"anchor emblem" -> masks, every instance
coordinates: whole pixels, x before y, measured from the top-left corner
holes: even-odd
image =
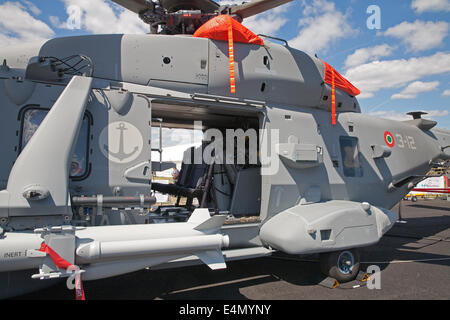
[[[112,152],[109,148],[107,144],[104,144],[104,148],[107,153],[112,156],[116,158],[121,162],[126,159],[138,152],[139,148],[138,146],[134,147],[133,151],[129,152],[131,153],[126,153],[124,147],[124,131],[129,129],[126,128],[124,123],[120,123],[118,127],[115,129],[120,130],[119,143],[119,147],[117,152]]]

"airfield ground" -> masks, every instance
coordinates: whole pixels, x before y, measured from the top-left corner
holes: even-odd
[[[227,270],[211,271],[204,265],[179,269],[172,269],[151,271],[145,270],[114,278],[83,283],[87,299],[165,299],[172,300],[197,299],[265,299],[282,300],[315,299],[450,299],[450,201],[440,200],[419,200],[418,202],[402,201],[402,216],[407,223],[399,223],[376,245],[361,250],[362,269],[366,270],[369,265],[378,265],[381,270],[381,290],[370,290],[366,287],[353,288],[358,282],[345,283],[334,289],[325,288],[317,284],[324,279],[320,271],[316,256],[301,258],[278,256],[242,261],[229,262]],[[15,299],[74,299],[74,293],[66,288],[65,282],[39,292],[22,296]]]

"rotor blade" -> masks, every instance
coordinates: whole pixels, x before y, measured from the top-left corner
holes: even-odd
[[[174,12],[180,10],[185,10],[198,9],[205,13],[213,13],[219,8],[218,4],[211,0],[160,0],[159,2],[161,6],[170,12]],[[111,0],[116,3],[136,13],[140,13],[152,7],[151,1],[143,0]]]
[[[249,17],[266,11],[276,7],[292,1],[293,0],[255,0],[255,1],[244,3],[240,5],[232,7],[230,13],[235,14],[239,16],[244,19]]]
[[[218,4],[211,0],[160,0],[161,5],[169,12],[175,12],[179,10],[190,10],[195,9],[200,10],[204,13],[213,13],[219,8]]]
[[[139,14],[140,13],[150,8],[151,8],[151,4],[149,4],[147,0],[111,0],[114,2],[126,8],[127,9]]]

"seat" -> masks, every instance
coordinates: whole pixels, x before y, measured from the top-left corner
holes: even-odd
[[[151,188],[153,190],[165,194],[170,194],[178,197],[177,205],[181,197],[188,197],[186,204],[188,206],[192,205],[193,198],[197,198],[200,201],[203,195],[204,189],[205,176],[208,171],[209,165],[206,164],[202,158],[202,164],[194,164],[194,157],[195,147],[191,147],[186,150],[183,155],[183,160],[177,182],[174,184],[170,184],[152,183]]]

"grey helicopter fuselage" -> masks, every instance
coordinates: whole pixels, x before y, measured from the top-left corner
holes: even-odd
[[[272,43],[265,47],[256,45],[236,43],[237,90],[235,95],[229,94],[228,47],[226,42],[183,36],[143,35],[106,35],[102,36],[85,36],[54,39],[32,49],[28,53],[24,50],[4,49],[1,56],[13,67],[26,69],[30,58],[36,56],[49,56],[64,57],[76,54],[83,54],[91,58],[95,66],[93,77],[101,80],[155,87],[190,94],[204,94],[233,97],[264,102],[272,107],[264,113],[274,113],[269,125],[281,129],[280,141],[286,141],[289,136],[295,136],[305,143],[323,145],[328,152],[327,160],[338,159],[338,136],[345,135],[358,137],[363,159],[364,180],[343,175],[338,168],[330,170],[327,165],[323,169],[329,177],[323,181],[330,185],[325,192],[325,199],[335,199],[365,201],[389,208],[394,205],[407,189],[386,192],[389,183],[401,181],[411,173],[422,175],[428,171],[429,163],[446,154],[440,149],[441,143],[428,143],[437,139],[429,131],[425,133],[410,122],[400,122],[372,117],[361,113],[358,100],[337,89],[336,100],[339,124],[332,126],[330,113],[331,87],[323,82],[324,66],[321,60],[298,50]],[[385,159],[387,171],[383,170],[373,157],[372,145],[385,145],[383,135],[387,130],[407,141],[393,149],[393,155]],[[21,105],[33,104],[50,107],[65,87],[56,83],[52,86],[39,84],[40,88]],[[10,166],[2,164],[2,180],[4,189],[16,151],[10,157]],[[9,136],[17,134],[3,126],[5,140],[13,145],[16,139],[5,139]],[[314,172],[312,180],[302,176],[302,184],[308,186],[318,178]],[[97,186],[83,183],[86,193],[98,191]],[[12,106],[13,110],[5,115],[17,120],[17,106]],[[414,144],[408,143],[412,136]],[[282,184],[290,185],[285,180]],[[294,183],[295,189],[300,184]]]
[[[49,262],[47,256],[30,254],[43,240],[57,242],[49,226],[70,226],[75,223],[70,198],[83,196],[122,197],[148,196],[157,161],[151,157],[151,129],[155,116],[168,122],[188,126],[197,120],[202,120],[206,128],[240,128],[241,121],[252,123],[255,129],[278,132],[278,141],[273,151],[277,169],[275,174],[260,174],[261,168],[252,168],[235,188],[229,211],[242,214],[246,211],[259,217],[256,223],[240,226],[216,222],[193,231],[191,227],[208,218],[199,215],[185,226],[175,222],[181,229],[152,225],[153,239],[184,237],[191,246],[173,251],[177,245],[169,241],[162,247],[169,248],[165,256],[161,252],[152,260],[147,232],[136,230],[149,221],[145,215],[137,213],[131,215],[108,213],[110,226],[99,227],[95,220],[91,226],[63,231],[63,237],[71,245],[60,245],[61,252],[76,251],[70,255],[73,262],[85,267],[86,279],[99,279],[173,261],[194,254],[211,267],[212,263],[200,253],[208,243],[217,250],[228,247],[231,257],[255,257],[277,250],[292,254],[317,253],[366,246],[377,242],[398,218],[391,209],[429,170],[436,161],[450,159],[450,131],[433,128],[436,123],[421,118],[402,122],[377,118],[362,114],[357,99],[336,88],[337,123],[331,124],[331,86],[324,82],[324,65],[321,60],[288,46],[267,42],[265,46],[235,43],[236,93],[230,95],[228,42],[187,36],[143,35],[97,35],[53,39],[42,44],[0,49],[0,59],[6,61],[0,69],[1,134],[0,185],[0,215],[3,234],[0,240],[0,271],[5,274],[39,268],[43,279],[57,269]],[[47,66],[50,57],[64,58],[74,55],[88,56],[93,67],[90,77],[70,77]],[[44,128],[24,146],[24,119],[43,110],[47,111],[55,105],[61,110],[58,118],[49,111]],[[75,152],[77,139],[86,139],[86,158],[80,175],[63,174],[59,166],[70,168],[70,159]],[[103,258],[97,249],[101,242],[123,241],[121,248],[128,250],[138,241],[143,250],[128,256],[117,248]],[[58,177],[58,183],[49,178],[48,187],[27,179],[36,174],[32,171],[39,170]],[[122,150],[111,142],[110,132],[136,132],[135,138],[122,140]],[[58,148],[53,138],[68,133],[67,146]],[[86,100],[76,107],[63,109],[62,98],[66,104],[78,98]],[[45,131],[49,149],[32,160],[28,158],[42,150]],[[204,247],[188,241],[200,233],[205,239]],[[45,155],[55,160],[54,172],[47,167]],[[224,239],[207,238],[213,234],[224,234]],[[43,199],[29,200],[30,194],[39,194]],[[256,247],[268,251],[249,252]],[[70,95],[69,88],[81,92]],[[65,157],[65,162],[58,163],[58,157]],[[259,140],[261,150],[266,141]],[[386,140],[386,133],[395,140]],[[89,127],[82,135],[83,126]]]

